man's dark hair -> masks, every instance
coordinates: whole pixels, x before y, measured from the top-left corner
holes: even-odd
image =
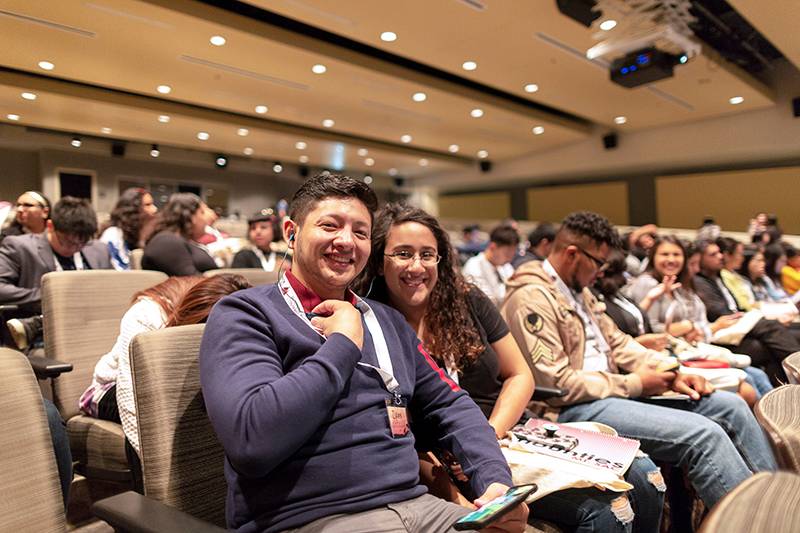
[[[729,237],[718,237],[715,242],[719,247],[721,252],[724,253],[730,254],[734,253],[737,247],[740,243],[739,241],[733,238]]]
[[[500,225],[493,229],[490,234],[490,242],[498,246],[517,246],[520,240],[519,235],[515,229],[507,225]]]
[[[569,214],[562,222],[558,234],[568,233],[577,238],[583,237],[592,240],[598,245],[605,244],[611,248],[621,248],[621,242],[618,233],[608,219],[596,213],[587,211],[580,211]]]
[[[51,220],[56,231],[87,241],[94,237],[97,231],[97,218],[94,210],[88,200],[69,196],[65,196],[58,201],[53,208],[51,214]]]
[[[800,252],[792,245],[788,243],[781,243],[784,249],[786,255],[788,259],[791,259],[799,255],[800,255]]]
[[[556,229],[554,225],[550,223],[541,223],[528,235],[528,239],[531,248],[536,247],[542,240],[546,239],[552,243],[556,234]]]
[[[704,240],[699,240],[694,243],[696,249],[701,255],[705,253],[708,247],[712,245],[717,245],[721,249],[718,244],[718,243],[713,240],[703,239]]]
[[[378,200],[373,190],[366,184],[348,176],[337,174],[319,174],[306,181],[294,195],[290,204],[289,217],[298,224],[302,223],[309,212],[313,210],[318,202],[327,198],[354,198],[359,200],[367,207],[372,222],[374,214],[378,207]]]

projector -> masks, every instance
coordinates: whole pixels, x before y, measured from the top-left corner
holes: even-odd
[[[610,77],[612,81],[627,88],[631,88],[650,83],[673,76],[674,65],[686,63],[689,57],[685,54],[676,55],[650,47],[632,52],[614,60],[610,67]]]

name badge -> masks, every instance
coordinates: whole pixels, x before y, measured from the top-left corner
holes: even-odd
[[[393,437],[402,437],[408,434],[410,430],[408,421],[407,406],[407,401],[398,395],[396,395],[391,398],[386,399],[387,413],[390,430]]]

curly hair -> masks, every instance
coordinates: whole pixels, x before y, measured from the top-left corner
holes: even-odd
[[[192,240],[192,221],[193,215],[203,206],[203,201],[196,195],[192,193],[174,193],[170,197],[168,202],[158,214],[158,221],[151,237],[162,231],[176,231],[188,240]]]
[[[111,213],[110,219],[111,225],[119,227],[123,234],[123,239],[130,249],[137,248],[141,239],[142,221],[142,204],[144,196],[150,194],[146,189],[135,187],[126,189],[120,196],[115,207]]]
[[[394,226],[409,222],[416,222],[428,228],[436,239],[438,253],[442,258],[437,266],[438,280],[430,294],[424,317],[426,347],[439,362],[452,361],[458,371],[474,362],[485,348],[469,305],[468,292],[476,289],[465,281],[457,269],[457,256],[452,247],[448,235],[436,219],[423,210],[400,203],[389,203],[378,212],[372,233],[371,254],[366,267],[356,282],[356,289],[362,294],[371,287],[374,300],[389,304],[388,289],[382,271],[385,247],[390,230]]]
[[[599,245],[604,243],[610,248],[621,248],[622,244],[618,233],[608,219],[596,213],[587,211],[580,211],[569,214],[562,222],[559,230],[557,234],[570,234],[577,238],[584,237],[593,241]]]

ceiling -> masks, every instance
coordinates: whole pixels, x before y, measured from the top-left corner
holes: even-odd
[[[610,83],[607,70],[583,58],[583,52],[593,44],[591,30],[558,13],[554,1],[492,0],[406,0],[392,3],[369,0],[253,0],[247,3],[186,0],[61,0],[57,2],[3,1],[0,12],[0,121],[78,134],[151,143],[363,173],[395,174],[412,177],[467,168],[483,158],[500,161],[581,141],[598,128],[631,131],[773,106],[771,90],[709,52],[676,69],[675,77],[631,90]],[[755,0],[732,0],[758,28],[788,55],[800,48],[788,18],[756,7]],[[394,43],[380,40],[384,30],[398,34]],[[209,40],[214,34],[225,37],[224,46],[213,46]],[[461,65],[467,60],[477,62],[477,69],[466,72]],[[727,101],[735,95],[745,99],[735,107]],[[313,65],[325,65],[325,74],[312,73]],[[51,71],[40,68],[41,60],[56,65]],[[35,93],[34,101],[22,99],[21,92]],[[525,84],[537,84],[537,92],[525,92]],[[167,95],[157,91],[161,84],[172,88]],[[627,117],[624,126],[613,123],[617,116]],[[425,93],[424,101],[414,101],[412,94]],[[198,132],[208,132],[208,140],[197,139]],[[267,106],[266,113],[256,113],[256,106]],[[786,16],[794,9],[786,0]]]

